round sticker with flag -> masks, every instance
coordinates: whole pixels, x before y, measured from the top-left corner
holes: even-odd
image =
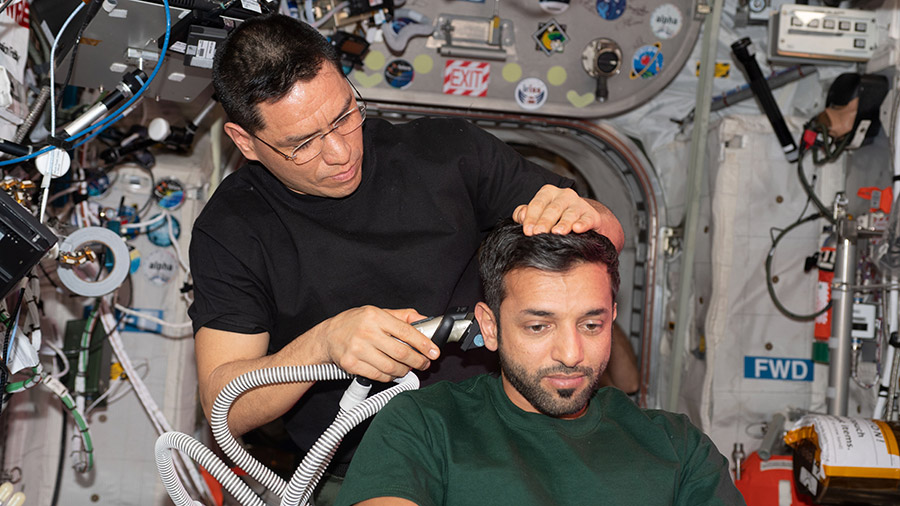
[[[535,110],[540,108],[546,102],[548,94],[548,89],[545,83],[537,78],[526,78],[519,82],[515,90],[515,99],[519,106],[527,110]]]
[[[465,60],[446,60],[443,79],[443,93],[452,95],[485,97],[490,79],[490,64],[486,62],[480,62]]]

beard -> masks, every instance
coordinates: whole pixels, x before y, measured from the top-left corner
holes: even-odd
[[[503,374],[514,388],[537,410],[546,415],[556,417],[571,415],[579,412],[587,405],[600,386],[600,377],[607,364],[603,363],[597,372],[593,368],[582,366],[569,367],[561,364],[543,368],[532,372],[521,364],[517,363],[504,353],[504,349],[500,345],[499,354],[500,367]],[[554,389],[544,388],[541,384],[542,378],[552,374],[564,374],[569,375],[580,374],[588,378],[588,386],[580,390],[572,389]]]

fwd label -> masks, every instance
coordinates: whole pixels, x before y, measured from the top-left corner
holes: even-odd
[[[744,356],[744,377],[754,379],[788,380],[795,381],[813,381],[813,361],[807,359],[762,357]]]

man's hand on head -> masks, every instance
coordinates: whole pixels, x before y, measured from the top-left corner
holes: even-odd
[[[561,188],[551,185],[544,185],[535,195],[528,204],[518,206],[514,211],[512,216],[515,221],[523,225],[524,234],[529,236],[542,233],[567,234],[571,232],[580,233],[593,230],[609,238],[620,253],[624,245],[624,232],[619,221],[607,207],[593,200],[580,197],[575,191],[569,188]]]
[[[386,382],[405,375],[410,369],[426,370],[432,360],[439,356],[439,349],[431,340],[409,324],[425,317],[412,309],[387,310],[369,306],[365,306],[345,311],[321,323],[315,329],[329,360],[349,373],[363,376],[376,381]]]

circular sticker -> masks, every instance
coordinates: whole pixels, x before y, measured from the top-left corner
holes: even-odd
[[[555,86],[559,86],[565,83],[567,79],[567,73],[564,67],[560,66],[552,66],[547,72],[547,79],[550,84]]]
[[[540,8],[546,12],[553,14],[558,14],[563,12],[568,9],[571,0],[539,0],[539,4]]]
[[[161,247],[168,247],[173,244],[169,236],[169,220],[171,220],[172,233],[177,240],[180,235],[180,224],[176,218],[170,216],[159,221],[148,227],[147,232],[148,239],[155,245]],[[159,215],[152,217],[149,221],[156,219]]]
[[[650,20],[650,27],[653,34],[660,39],[669,39],[675,37],[679,32],[683,23],[682,15],[680,10],[672,4],[663,4],[655,9],[652,14]]]
[[[157,249],[147,255],[144,270],[145,276],[153,283],[159,285],[165,285],[172,281],[177,273],[177,260],[173,254],[166,249]]]
[[[165,209],[174,209],[180,206],[185,201],[185,195],[183,186],[177,179],[169,178],[163,178],[154,186],[154,196],[159,206]]]
[[[613,20],[617,19],[625,12],[626,6],[626,0],[597,0],[596,7],[597,12],[600,17],[607,20]]]
[[[663,55],[661,49],[661,44],[658,42],[654,44],[641,47],[636,51],[632,61],[633,65],[633,70],[629,77],[633,79],[641,78],[646,79],[657,75],[663,69]]]
[[[426,54],[417,55],[413,61],[413,65],[415,72],[422,74],[427,74],[431,72],[434,66],[434,62],[431,56]]]
[[[376,50],[372,50],[367,53],[365,58],[363,59],[363,63],[365,67],[371,70],[376,71],[380,69],[384,66],[385,62],[385,58],[384,54]]]
[[[405,60],[400,59],[396,59],[387,64],[384,71],[384,77],[388,84],[394,88],[403,89],[407,87],[412,83],[414,76],[414,70],[412,64]]]
[[[515,89],[515,99],[519,106],[527,110],[535,110],[540,108],[546,102],[548,94],[548,89],[545,83],[539,79],[534,77],[524,79],[518,83]]]
[[[522,75],[522,67],[517,63],[506,63],[502,69],[502,75],[505,80],[510,83],[518,81]]]

